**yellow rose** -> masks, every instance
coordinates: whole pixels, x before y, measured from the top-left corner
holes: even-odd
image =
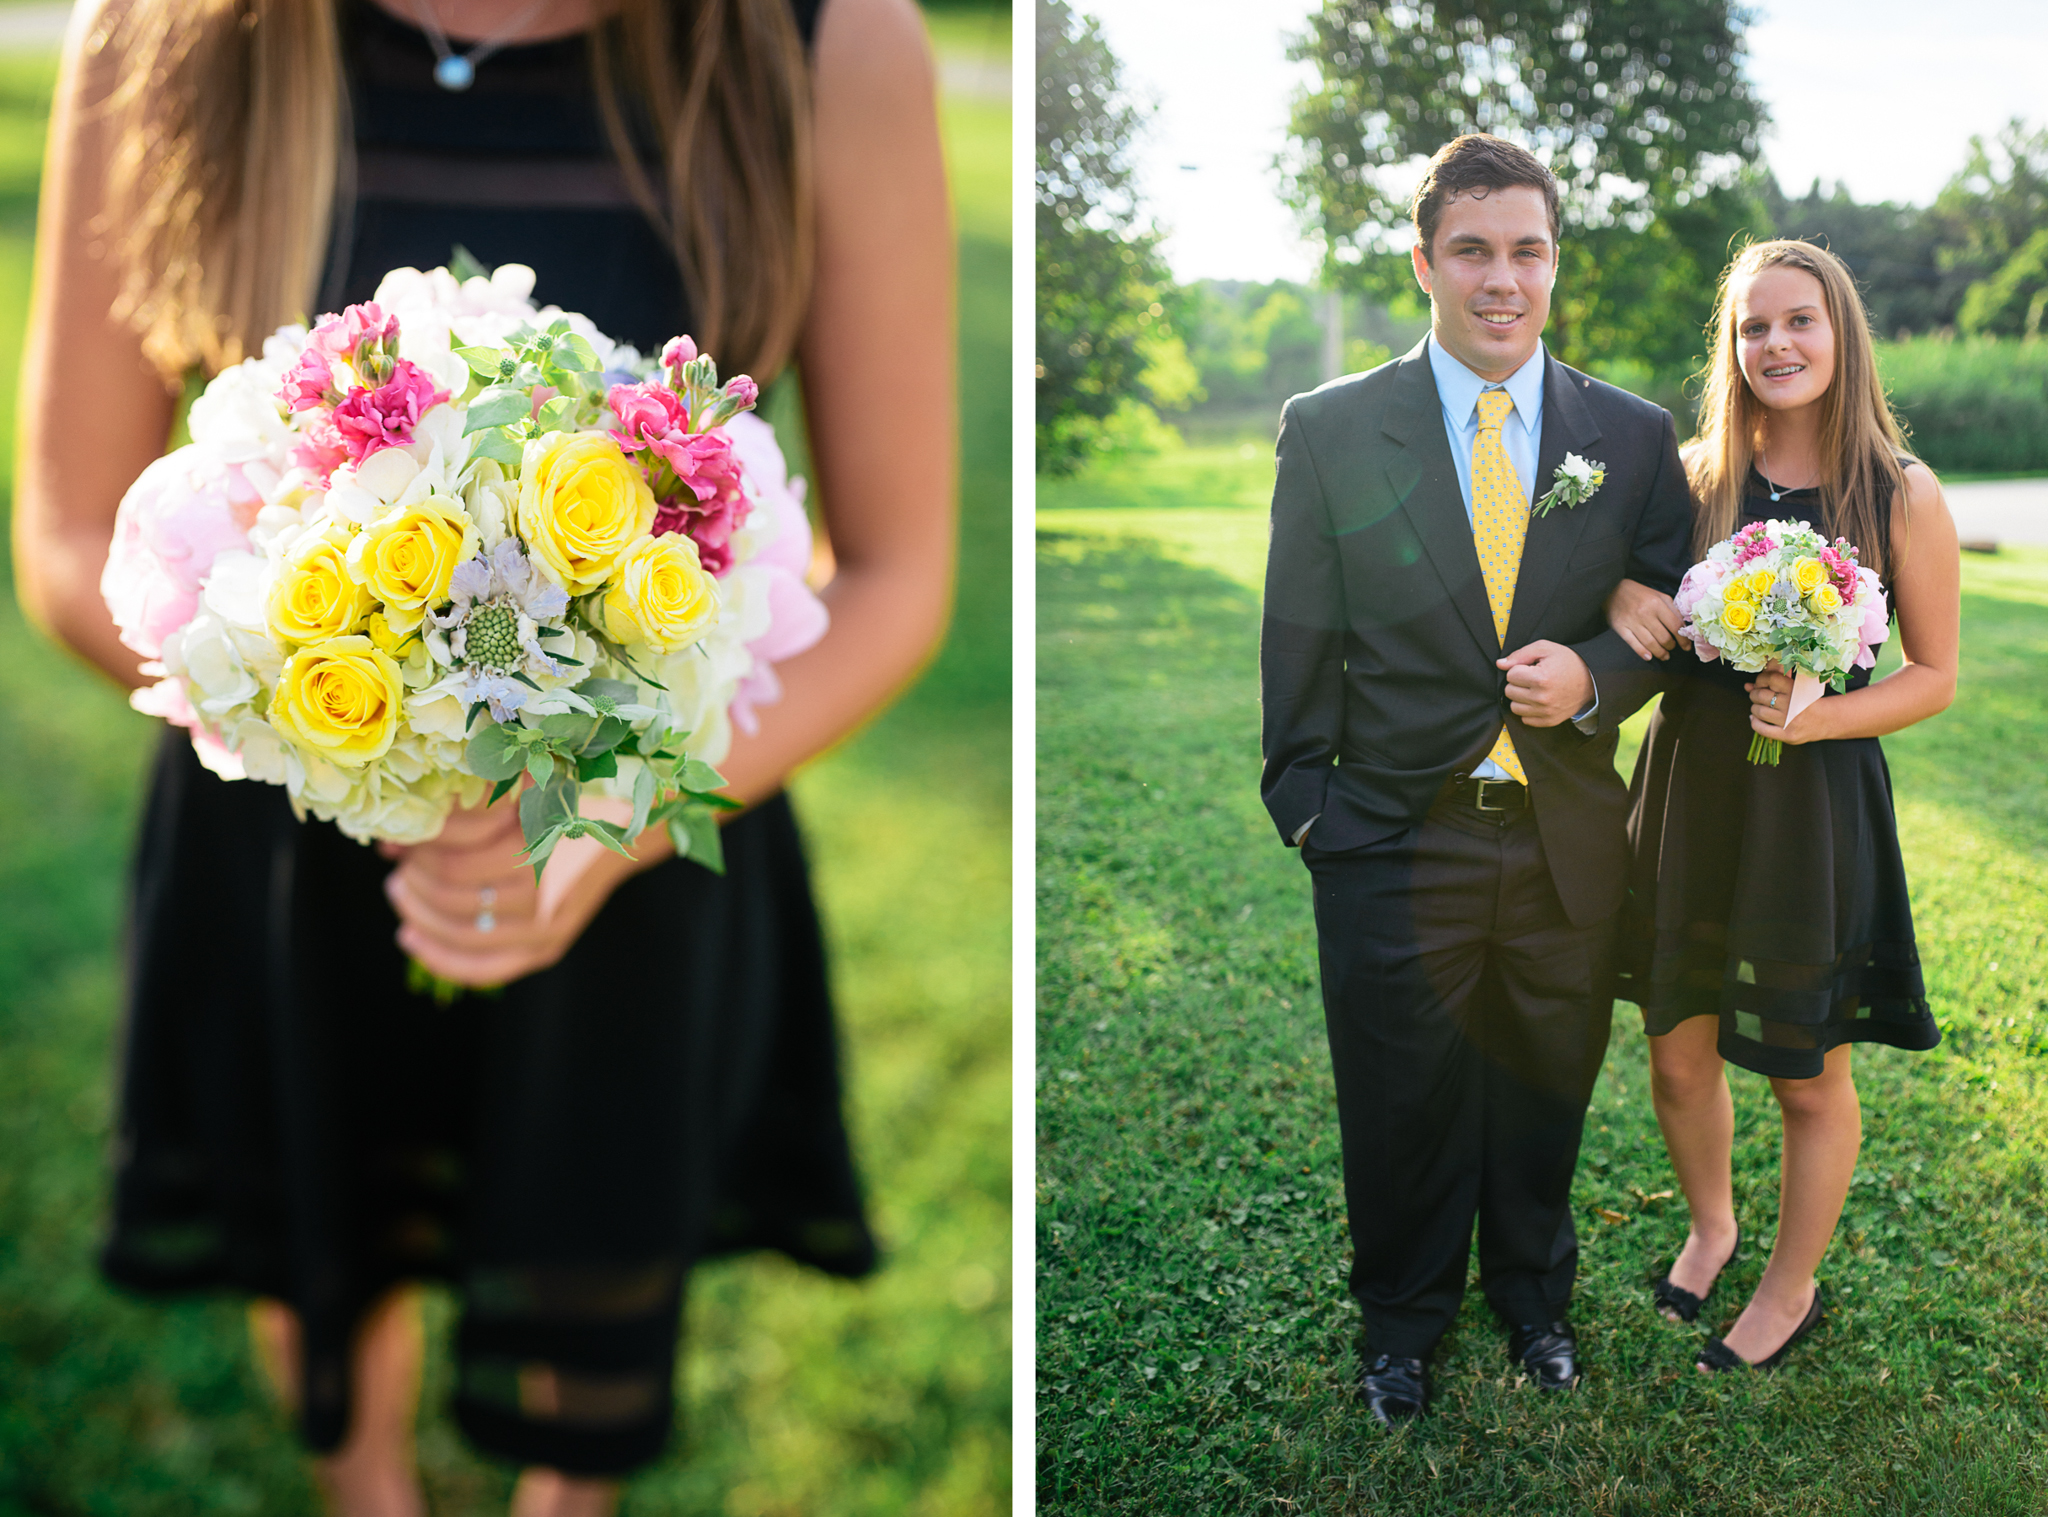
[[[347,551],[350,574],[391,610],[416,613],[447,599],[449,584],[456,566],[476,548],[476,529],[458,502],[430,496],[414,505],[391,511],[359,532]],[[417,615],[399,618],[401,631],[417,624]]]
[[[338,765],[355,769],[382,756],[390,747],[397,730],[405,693],[398,665],[363,635],[333,638],[298,650],[285,662],[267,714],[271,724],[289,740]]]
[[[1744,577],[1748,590],[1753,597],[1759,599],[1768,594],[1775,582],[1775,574],[1771,569],[1759,568]]]
[[[1742,578],[1738,577],[1730,580],[1723,590],[1724,603],[1729,605],[1750,603],[1752,597]]]
[[[380,610],[372,613],[368,619],[365,630],[372,643],[381,651],[395,658],[402,658],[405,647],[416,639],[418,631],[400,632],[393,629],[385,612]]]
[[[605,634],[616,642],[643,644],[657,653],[672,653],[696,641],[718,620],[719,604],[716,580],[702,569],[695,543],[679,532],[635,542],[619,560],[617,571],[599,606]]]
[[[1754,612],[1751,606],[1746,603],[1724,601],[1721,617],[1722,624],[1731,631],[1741,633],[1751,630],[1754,620]]]
[[[1843,603],[1841,596],[1832,583],[1821,583],[1807,599],[1809,605],[1818,615],[1829,616],[1840,610]]]
[[[607,435],[593,433],[556,433],[526,444],[517,508],[517,530],[533,554],[572,595],[586,594],[609,579],[623,552],[651,528],[657,504],[641,473]]]
[[[1798,592],[1802,597],[1810,594],[1827,576],[1827,567],[1820,560],[1810,557],[1803,557],[1795,561],[1793,568],[1793,577]]]
[[[348,529],[336,523],[324,529],[308,533],[291,546],[272,586],[266,610],[269,630],[274,640],[286,646],[314,643],[360,630],[374,603],[367,589],[356,582],[347,569]]]

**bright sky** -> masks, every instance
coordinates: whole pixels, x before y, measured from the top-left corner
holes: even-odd
[[[1766,159],[1788,191],[1802,192],[1815,177],[1844,183],[1857,199],[1926,203],[1961,165],[1971,134],[1992,135],[2015,114],[2048,126],[2048,92],[2041,60],[2048,55],[2048,5],[2038,0],[1976,0],[1942,10],[1918,0],[1760,0],[1748,47],[1751,78],[1775,121],[1766,139]],[[1074,0],[1077,9],[1097,15],[1133,86],[1158,104],[1140,151],[1141,177],[1150,205],[1170,234],[1165,250],[1177,278],[1307,278],[1315,267],[1315,249],[1298,237],[1291,214],[1279,201],[1273,161],[1284,148],[1288,95],[1310,72],[1285,60],[1286,36],[1300,31],[1317,0]]]

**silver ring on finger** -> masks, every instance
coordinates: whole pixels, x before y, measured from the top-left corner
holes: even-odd
[[[1770,698],[1769,704],[1772,709],[1775,709],[1777,702],[1777,698],[1775,693],[1773,693]]]
[[[498,895],[495,887],[487,885],[479,888],[478,896],[480,908],[474,920],[474,926],[477,931],[487,933],[493,931],[497,924],[493,909]]]

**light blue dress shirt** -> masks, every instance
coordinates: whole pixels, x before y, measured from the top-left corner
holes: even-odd
[[[1533,506],[1540,447],[1546,351],[1540,341],[1531,357],[1502,383],[1487,382],[1441,348],[1431,333],[1427,341],[1428,356],[1440,400],[1450,448],[1455,461],[1468,522],[1472,519],[1472,456],[1478,432],[1477,399],[1485,389],[1505,389],[1514,404],[1502,427],[1503,449],[1522,486],[1525,498]]]
[[[1452,455],[1456,464],[1468,525],[1472,520],[1472,459],[1478,431],[1477,401],[1483,390],[1504,389],[1513,401],[1513,409],[1502,425],[1502,446],[1532,508],[1536,495],[1536,474],[1539,464],[1546,351],[1540,340],[1530,358],[1503,382],[1486,381],[1440,347],[1432,333],[1427,340],[1427,351],[1439,397]],[[1490,759],[1483,760],[1471,773],[1480,779],[1508,779],[1512,776]],[[1598,706],[1597,681],[1593,702],[1573,720],[1586,733]]]

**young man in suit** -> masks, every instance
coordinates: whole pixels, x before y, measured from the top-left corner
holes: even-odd
[[[1509,1350],[1539,1387],[1568,1388],[1580,1371],[1568,1311],[1578,1252],[1568,1196],[1586,1105],[1606,1045],[1612,925],[1625,888],[1627,790],[1614,770],[1615,729],[1658,688],[1666,668],[1638,658],[1607,625],[1603,604],[1623,575],[1673,592],[1687,565],[1691,511],[1671,417],[1661,409],[1555,362],[1541,344],[1558,258],[1558,186],[1545,164],[1503,139],[1472,134],[1440,150],[1414,200],[1416,277],[1432,301],[1432,333],[1405,357],[1290,400],[1280,434],[1262,634],[1263,797],[1284,841],[1299,846],[1311,872],[1354,1257],[1350,1286],[1366,1321],[1360,1392],[1381,1423],[1424,1411],[1428,1359],[1461,1302],[1475,1217],[1482,1291],[1510,1332]],[[1562,467],[1569,452],[1599,466],[1598,487],[1574,489]]]

